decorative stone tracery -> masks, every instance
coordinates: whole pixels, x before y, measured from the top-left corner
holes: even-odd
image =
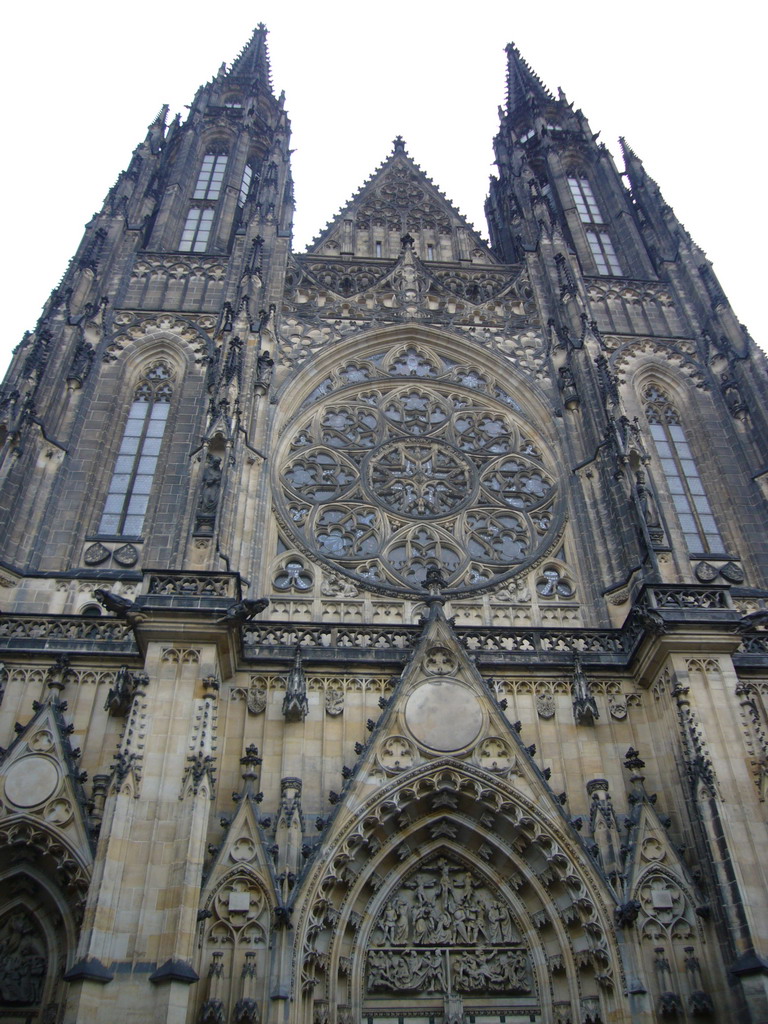
[[[329,378],[313,391],[314,406],[299,415],[285,431],[275,480],[276,508],[284,528],[296,546],[370,589],[400,593],[421,586],[430,563],[441,563],[452,593],[472,591],[499,583],[527,569],[553,547],[563,528],[554,467],[528,425],[506,404],[476,390],[489,388],[486,378],[451,383],[438,357],[413,345],[350,367],[337,383]],[[557,594],[573,594],[572,585],[562,582]]]

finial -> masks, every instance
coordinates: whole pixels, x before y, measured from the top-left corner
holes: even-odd
[[[406,145],[402,137],[403,136],[398,135],[393,141],[393,154],[406,152]]]
[[[255,768],[261,765],[262,759],[259,755],[258,749],[255,744],[251,744],[246,747],[244,756],[240,760],[240,764],[244,767],[243,778],[255,778]]]
[[[71,670],[69,658],[66,654],[60,654],[52,665],[48,670],[46,678],[46,684],[51,693],[50,701],[54,702],[58,701],[61,693],[64,690],[67,680],[75,674]]]
[[[642,773],[642,770],[645,766],[645,762],[640,758],[639,753],[635,748],[630,747],[625,754],[624,764],[631,775],[631,781],[642,786],[645,777]]]
[[[425,579],[421,586],[428,591],[428,595],[426,599],[426,603],[431,606],[436,603],[443,604],[445,599],[442,595],[442,590],[446,587],[446,582],[442,568],[436,563],[432,563],[427,568]]]

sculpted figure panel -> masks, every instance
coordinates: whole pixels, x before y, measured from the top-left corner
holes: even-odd
[[[373,946],[367,958],[366,988],[369,993],[404,992],[529,993],[532,989],[529,954],[521,943],[521,934],[511,909],[501,895],[463,864],[445,857],[436,857],[420,866],[389,899],[380,912],[373,934]]]

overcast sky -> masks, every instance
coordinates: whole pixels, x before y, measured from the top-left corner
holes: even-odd
[[[255,2],[139,0],[123,5],[76,0],[18,5],[6,19],[0,71],[3,82],[6,159],[2,162],[4,209],[4,310],[0,355],[2,368],[25,330],[33,327],[46,297],[59,280],[84,229],[163,102],[182,112],[198,87],[238,53],[259,20],[269,26],[274,87],[284,90],[292,122],[296,194],[295,249],[301,250],[390,152],[393,137],[402,133],[411,155],[486,237],[483,209],[505,77],[504,45],[513,40],[550,90],[560,85],[616,155],[618,135],[625,136],[697,242],[706,250],[739,318],[763,347],[768,343],[763,269],[758,283],[758,240],[765,236],[765,116],[763,106],[764,26],[759,4],[742,0],[716,6],[678,0],[522,3],[480,0],[467,4],[421,0],[392,0],[378,5],[362,0],[259,0]]]

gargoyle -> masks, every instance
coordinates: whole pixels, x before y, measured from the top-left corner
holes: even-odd
[[[265,609],[269,603],[269,599],[264,598],[255,600],[249,599],[244,599],[238,602],[234,602],[227,610],[225,615],[216,621],[219,623],[224,622],[235,624],[241,624],[251,619]]]

